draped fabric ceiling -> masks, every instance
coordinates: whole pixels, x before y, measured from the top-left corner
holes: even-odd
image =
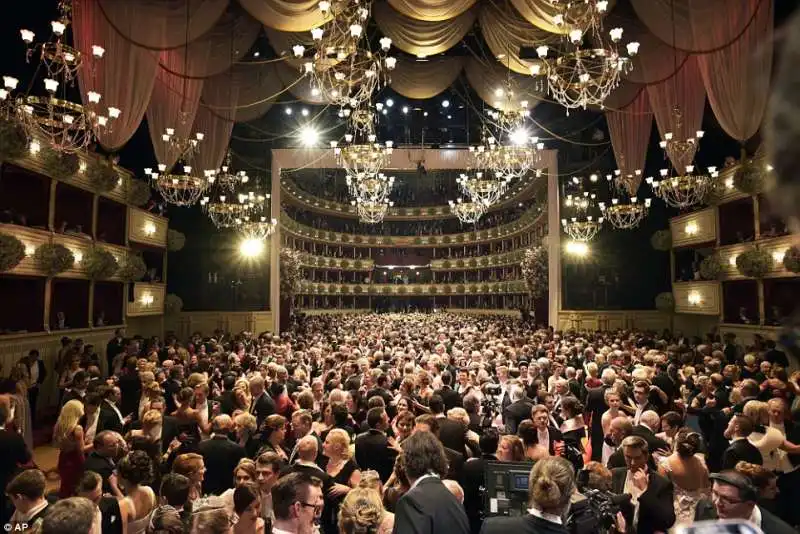
[[[84,52],[90,67],[82,70],[78,80],[83,97],[91,89],[103,94],[103,105],[120,107],[122,114],[111,132],[99,132],[99,140],[107,149],[117,150],[130,139],[146,112],[158,160],[171,166],[177,156],[164,149],[160,140],[165,127],[173,127],[180,136],[202,131],[207,135],[200,152],[203,168],[216,168],[224,157],[233,123],[253,120],[264,114],[283,92],[307,103],[322,104],[301,74],[302,61],[291,57],[293,44],[311,45],[309,30],[326,22],[314,0],[74,0],[74,34],[77,48]],[[674,107],[681,109],[684,132],[688,136],[700,127],[706,95],[723,130],[742,142],[756,133],[765,111],[773,49],[773,0],[631,0],[636,16],[620,16],[612,8],[605,27],[623,27],[625,39],[641,42],[640,54],[634,59],[634,69],[605,103],[614,151],[624,175],[643,167],[649,129],[654,115],[660,132],[675,131]],[[461,74],[488,105],[498,104],[495,90],[509,83],[533,105],[542,98],[529,74],[532,61],[520,59],[520,47],[560,44],[562,30],[551,23],[554,12],[551,0],[375,0],[372,14],[381,33],[392,38],[395,48],[426,61],[400,56],[390,84],[394,90],[410,99],[428,99],[446,90]],[[254,43],[262,26],[273,49],[284,60],[239,62]],[[485,43],[456,56],[432,57],[458,47],[468,34],[479,31]],[[106,56],[95,64],[89,52],[93,43],[105,47]],[[669,154],[676,168],[686,163]],[[621,184],[635,191],[635,183]]]

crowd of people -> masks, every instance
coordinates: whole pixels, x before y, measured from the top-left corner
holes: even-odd
[[[666,532],[677,525],[713,518],[751,520],[768,534],[792,532],[800,517],[792,499],[800,485],[799,372],[788,375],[788,356],[766,339],[745,348],[732,336],[697,339],[667,332],[554,332],[514,318],[410,313],[306,317],[282,334],[194,335],[188,340],[127,338],[122,330],[108,343],[103,361],[81,344],[65,343],[56,366],[61,387],[61,407],[51,438],[58,451],[58,491],[47,492],[47,475],[37,468],[16,414],[29,411],[46,372],[36,352],[22,359],[0,395],[2,510],[3,524],[34,526],[46,534],[76,532],[141,534],[218,533],[426,533],[567,532],[570,503],[577,491],[576,472],[586,471],[590,488],[631,496],[614,519],[616,531],[634,533]],[[528,462],[530,469],[530,510],[522,517],[497,519],[483,501],[484,471],[493,462]]]

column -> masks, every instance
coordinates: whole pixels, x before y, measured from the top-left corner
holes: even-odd
[[[558,315],[561,308],[561,247],[559,185],[557,165],[557,152],[549,149],[548,156],[547,181],[548,236],[548,279],[549,325],[558,328]]]
[[[278,223],[271,237],[269,251],[270,307],[272,318],[272,327],[273,333],[277,334],[280,329],[280,272],[279,268],[280,256],[280,250],[281,214],[280,210],[281,196],[280,180],[281,168],[275,151],[273,150],[272,154],[271,169],[271,217],[277,219]]]

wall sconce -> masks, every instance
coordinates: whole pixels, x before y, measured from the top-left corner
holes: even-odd
[[[685,233],[688,235],[692,236],[697,234],[699,230],[699,228],[696,222],[695,221],[691,221],[686,224],[685,229]]]
[[[730,266],[735,268],[736,267],[736,263],[737,255],[733,255],[729,257],[729,264]]]
[[[145,306],[149,306],[153,304],[154,298],[152,294],[146,293],[147,294],[143,294],[140,298],[140,303]]]
[[[37,141],[34,140],[29,143],[29,152],[33,155],[35,155],[39,153],[41,149],[41,144]]]
[[[688,300],[689,304],[695,306],[699,305],[702,301],[702,297],[700,293],[697,291],[693,291],[688,294]]]
[[[144,224],[143,230],[146,235],[151,236],[155,234],[156,232],[156,227],[154,223],[150,221],[149,221]]]
[[[725,179],[725,185],[726,189],[731,190],[734,188],[734,184],[733,177],[732,177]]]
[[[79,164],[79,172],[81,173],[85,173],[87,168],[87,164],[86,161],[82,160],[81,160]]]
[[[25,244],[25,255],[29,257],[34,255],[36,249],[35,245]]]
[[[77,250],[73,250],[74,262],[76,263],[80,263],[82,262],[83,256],[82,252]]]
[[[783,249],[781,250],[777,250],[772,252],[772,257],[775,263],[779,265],[782,265],[787,249]]]

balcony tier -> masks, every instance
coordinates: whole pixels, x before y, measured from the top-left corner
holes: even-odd
[[[357,295],[384,296],[388,295],[401,296],[467,295],[518,294],[527,292],[525,282],[521,280],[493,282],[480,282],[460,284],[349,284],[302,281],[299,295]]]

